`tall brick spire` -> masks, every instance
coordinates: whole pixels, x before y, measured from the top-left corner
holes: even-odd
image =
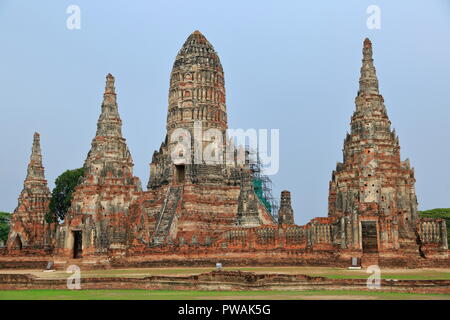
[[[113,76],[109,73],[106,77],[106,84],[101,111],[98,121],[96,134],[92,141],[90,150],[84,164],[84,175],[83,180],[75,189],[71,206],[65,218],[63,231],[59,236],[59,248],[73,251],[75,256],[81,255],[77,250],[82,250],[82,254],[102,253],[113,248],[126,248],[127,234],[130,227],[125,223],[132,202],[142,190],[139,178],[133,176],[133,159],[121,132],[122,124],[118,110]],[[74,238],[72,231],[81,233],[82,243],[77,249],[73,248]]]
[[[29,164],[28,163],[27,175],[25,183],[30,183],[37,180],[45,180],[44,167],[43,169],[40,141],[40,137],[39,133],[35,132],[33,139],[32,151]]]
[[[121,126],[122,126],[122,122],[119,115],[114,84],[115,80],[111,74],[106,75],[106,83],[101,113],[98,121],[97,128],[96,136],[113,136],[122,137]]]
[[[108,171],[114,176],[132,176],[133,161],[125,140],[122,136],[122,122],[119,115],[114,84],[114,78],[110,73],[106,77],[106,85],[101,108],[101,113],[98,120],[96,135],[93,140],[91,145],[91,149],[85,162],[85,174],[89,174],[106,176]]]
[[[351,131],[345,139],[343,152],[344,156],[343,163],[338,163],[330,181],[329,210],[329,216],[340,216],[352,213],[371,212],[378,215],[394,216],[406,212],[405,219],[411,221],[417,217],[417,202],[414,187],[415,182],[414,171],[410,166],[408,160],[401,162],[399,142],[395,130],[391,130],[391,123],[388,117],[382,96],[378,90],[378,82],[372,56],[372,45],[369,39],[364,39],[363,62],[361,69],[360,86],[355,102],[356,109],[351,119]]]
[[[372,50],[372,44],[370,40],[366,38],[363,44],[363,57],[362,61],[361,74],[359,82],[359,90],[358,95],[363,94],[379,94],[378,87],[378,80],[376,74],[376,70],[373,63]]]
[[[43,248],[48,239],[46,234],[44,217],[48,211],[48,207],[51,196],[45,177],[40,144],[40,137],[39,133],[34,133],[32,150],[27,170],[27,175],[24,181],[24,186],[18,200],[18,205],[14,211],[11,220],[11,228],[8,239],[8,249],[21,249],[22,246],[30,248]]]

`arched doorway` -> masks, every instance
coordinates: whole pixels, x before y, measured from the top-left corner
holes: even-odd
[[[17,250],[22,250],[22,242],[19,235],[17,234],[14,240],[12,245],[12,249]]]

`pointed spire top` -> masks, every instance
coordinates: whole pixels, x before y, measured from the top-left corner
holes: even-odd
[[[115,86],[114,88],[115,79],[113,75],[109,73],[108,73],[106,77],[106,83],[105,90],[105,94],[114,94],[115,96]]]
[[[190,52],[194,52],[199,53],[198,49],[200,49],[201,47],[200,53],[203,49],[204,50],[206,54],[206,51],[211,51],[208,53],[215,53],[214,49],[210,42],[207,39],[199,30],[195,30],[195,31],[191,33],[183,45],[181,52],[186,53]]]
[[[195,30],[191,35],[189,38],[191,38],[192,37],[196,39],[198,43],[207,43],[209,44],[208,40],[206,38],[199,30]]]
[[[45,179],[44,174],[44,169],[42,163],[42,158],[40,142],[40,137],[39,133],[35,132],[33,137],[32,152],[30,157],[30,161],[28,165],[27,176],[26,181],[28,180]]]
[[[183,65],[187,67],[191,67],[193,65],[200,65],[206,68],[213,67],[223,71],[218,55],[211,43],[208,40],[199,30],[195,30],[195,31],[191,33],[184,43],[182,47],[179,51],[175,60],[173,68]]]
[[[362,63],[360,81],[359,79],[360,86],[359,90],[358,95],[363,94],[379,94],[378,87],[378,80],[376,74],[376,70],[373,63],[372,50],[372,42],[366,37],[363,44],[363,56]]]
[[[36,133],[35,131],[33,139],[32,152],[30,159],[31,160],[38,161],[42,166],[42,159],[40,143],[40,135],[37,131]]]
[[[101,112],[97,124],[97,129],[96,134],[92,141],[91,146],[84,164],[85,184],[91,184],[105,183],[105,177],[112,177],[115,179],[125,179],[132,178],[132,172],[133,164],[131,155],[122,134],[122,121],[119,114],[114,85],[114,78],[110,73],[106,77],[106,84],[104,98],[101,107]],[[135,184],[134,178],[124,183],[127,184]],[[136,190],[140,188],[136,184]]]
[[[118,107],[116,99],[115,85],[115,78],[109,73],[106,77],[106,83],[103,98],[102,108],[100,116],[98,121],[97,128],[96,136],[122,136],[121,131],[121,127],[122,123],[118,111]]]
[[[368,61],[373,62],[372,53],[372,42],[367,38],[366,37],[363,43],[363,61]]]

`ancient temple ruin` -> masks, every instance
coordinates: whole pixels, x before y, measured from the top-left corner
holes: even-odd
[[[383,98],[378,89],[378,82],[372,56],[372,45],[369,39],[365,39],[363,47],[363,56],[358,94],[355,100],[356,108],[351,120],[351,131],[346,137],[344,143],[344,163],[337,163],[336,169],[333,173],[329,188],[329,217],[335,217],[341,220],[341,225],[349,230],[342,238],[341,248],[350,247],[367,251],[372,251],[388,249],[396,249],[416,246],[416,225],[418,218],[415,189],[414,169],[410,167],[409,159],[401,162],[399,140],[389,120]]]
[[[224,73],[218,56],[212,45],[198,30],[189,36],[176,57],[170,77],[166,132],[159,149],[153,153],[147,190],[142,189],[140,180],[133,175],[133,161],[122,133],[114,77],[108,73],[97,131],[84,164],[85,176],[74,192],[72,203],[64,222],[54,228],[48,228],[44,216],[48,211],[50,194],[45,180],[39,144],[39,136],[35,135],[32,155],[24,188],[13,216],[8,244],[10,255],[26,255],[30,248],[50,250],[53,258],[63,261],[79,259],[125,266],[185,264],[211,264],[218,260],[234,264],[297,264],[347,266],[351,258],[358,257],[365,263],[395,266],[429,266],[449,263],[445,221],[441,219],[422,219],[418,217],[414,172],[408,160],[401,162],[399,140],[389,120],[383,98],[380,93],[372,55],[372,44],[367,38],[363,45],[363,58],[355,111],[351,120],[351,129],[344,142],[343,161],[338,163],[329,185],[328,216],[313,219],[305,225],[295,225],[290,191],[282,191],[279,211],[275,211],[258,189],[262,180],[246,149],[235,145],[227,134],[228,130]]]
[[[58,228],[56,236],[56,248],[60,254],[66,254],[75,258],[91,254],[101,254],[116,248],[120,249],[128,247],[128,220],[131,203],[136,200],[142,190],[139,178],[133,176],[133,160],[121,132],[122,122],[119,115],[114,84],[114,77],[109,73],[106,78],[106,84],[101,111],[98,121],[96,135],[92,141],[90,150],[84,164],[84,174],[83,181],[77,187],[73,195],[72,205],[66,215],[64,223]]]
[[[45,250],[50,244],[50,237],[49,226],[45,220],[51,198],[51,194],[45,178],[45,171],[43,167],[39,133],[35,133],[33,140],[32,151],[23,188],[18,200],[18,205],[12,215],[7,245],[8,249],[12,252],[20,252],[24,247],[31,251]]]

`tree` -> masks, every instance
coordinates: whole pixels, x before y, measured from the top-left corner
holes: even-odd
[[[4,241],[6,243],[8,236],[10,228],[10,220],[11,214],[6,212],[0,212],[0,241]]]
[[[52,192],[52,197],[49,206],[49,212],[47,215],[46,219],[48,223],[64,220],[65,216],[67,212],[70,207],[72,200],[72,195],[76,187],[82,180],[84,173],[84,168],[78,168],[80,169],[68,170],[66,171],[58,177],[55,181],[55,187]]]

